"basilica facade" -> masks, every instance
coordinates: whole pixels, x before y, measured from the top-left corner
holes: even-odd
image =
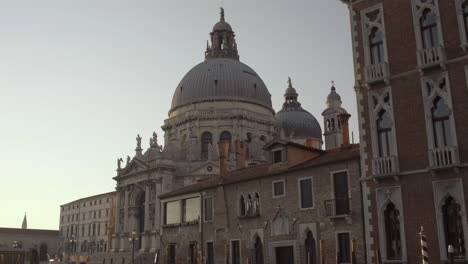
[[[111,251],[115,253],[137,251],[142,252],[157,252],[161,247],[162,215],[164,210],[158,196],[199,182],[221,173],[219,157],[216,147],[218,141],[229,141],[226,163],[226,170],[235,170],[238,166],[234,142],[242,141],[245,146],[244,162],[248,167],[269,163],[273,156],[264,146],[275,139],[287,140],[306,147],[321,150],[323,143],[321,126],[312,114],[302,108],[298,100],[298,94],[290,78],[285,92],[283,108],[277,113],[273,109],[270,92],[258,74],[250,67],[240,61],[234,32],[224,16],[224,10],[221,9],[220,20],[213,27],[205,53],[205,60],[191,69],[182,79],[175,89],[169,114],[162,127],[164,134],[164,145],[160,145],[156,132],[150,137],[148,148],[143,148],[142,137],[138,136],[134,157],[127,156],[126,163],[123,158],[118,159],[117,175],[113,178],[117,183],[116,194],[115,231],[112,237]],[[327,149],[340,146],[340,129],[337,115],[347,112],[341,106],[341,99],[333,86],[327,101],[327,109],[323,113],[326,126],[325,140]],[[337,125],[331,126],[332,118]]]

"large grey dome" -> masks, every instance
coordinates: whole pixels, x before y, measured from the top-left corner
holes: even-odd
[[[292,86],[290,78],[288,81],[289,85],[284,96],[285,96],[285,102],[282,108],[276,115],[278,122],[279,128],[283,130],[285,134],[285,136],[295,138],[312,138],[321,139],[322,133],[321,127],[315,117],[307,111],[302,108],[300,103],[297,100],[298,95],[295,89]]]
[[[210,58],[199,64],[193,68],[186,74],[177,87],[173,96],[171,111],[177,108],[188,104],[200,102],[229,100],[249,102],[261,105],[266,107],[272,110],[271,96],[267,88],[262,80],[253,69],[238,60],[230,58]]]

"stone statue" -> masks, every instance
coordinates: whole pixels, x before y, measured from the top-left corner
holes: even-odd
[[[122,164],[123,160],[122,158],[118,158],[117,160],[118,166],[118,170],[122,169],[121,166],[121,162]]]
[[[131,160],[130,156],[128,155],[127,154],[126,166],[128,166]]]
[[[156,132],[153,132],[152,137],[151,139],[150,137],[150,146],[151,148],[156,147],[158,147],[157,136]]]
[[[283,128],[281,128],[280,133],[280,137],[281,139],[285,139],[285,132]]]
[[[142,139],[139,134],[138,134],[136,138],[137,142],[137,149],[141,149],[141,141]]]

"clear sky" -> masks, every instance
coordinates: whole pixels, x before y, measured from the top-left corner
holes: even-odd
[[[303,107],[313,113],[322,125],[321,113],[333,79],[347,110],[352,114],[351,127],[357,141],[357,127],[349,17],[347,7],[338,0],[186,0],[13,0],[0,0],[0,202],[0,227],[21,227],[24,212],[27,212],[29,228],[58,229],[59,205],[84,197],[114,190],[115,182],[116,158],[134,154],[136,133],[142,135],[144,144],[155,130],[163,140],[161,126],[166,118],[174,90],[185,73],[204,59],[203,55],[212,26],[219,20],[219,5],[225,6],[227,20],[235,32],[241,61],[253,68],[263,79],[270,91],[275,110],[281,109],[287,79],[290,75]]]

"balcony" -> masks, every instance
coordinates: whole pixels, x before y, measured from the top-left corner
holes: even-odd
[[[365,67],[365,79],[368,84],[376,83],[382,81],[388,83],[389,73],[389,67],[387,62],[381,62],[383,63],[372,64]]]
[[[374,176],[378,176],[395,175],[398,171],[398,160],[396,156],[387,156],[383,157],[373,158],[373,174]]]
[[[444,65],[445,59],[444,48],[441,44],[437,46],[432,47],[425,49],[421,49],[417,51],[417,56],[419,68],[422,70],[423,69],[428,68],[439,65],[443,68],[445,68],[445,63]]]
[[[351,198],[336,198],[338,199],[325,200],[324,203],[326,215],[328,217],[336,218],[341,216],[346,217],[344,216],[349,216],[351,213],[350,206]]]
[[[459,163],[458,156],[458,152],[457,147],[453,146],[451,147],[438,148],[430,149],[429,151],[429,155],[430,167],[435,169],[439,168],[443,168],[452,167],[458,164]]]

